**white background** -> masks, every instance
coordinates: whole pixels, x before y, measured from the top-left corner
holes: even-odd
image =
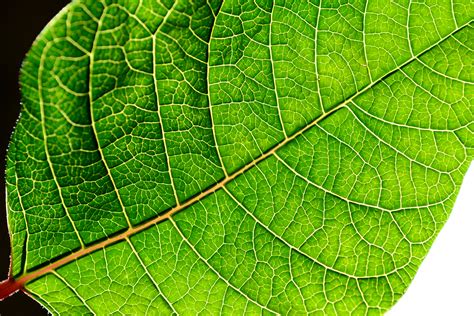
[[[399,301],[386,315],[391,316],[422,316],[426,315],[433,316],[465,316],[463,315],[474,316],[474,163],[471,163],[451,214],[446,224],[442,229],[406,293]]]

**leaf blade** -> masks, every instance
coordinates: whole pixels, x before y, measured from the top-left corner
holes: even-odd
[[[277,133],[269,135],[269,139],[264,139],[257,134],[265,133],[261,126],[241,120],[241,117],[229,115],[228,110],[219,113],[219,107],[213,97],[219,97],[219,90],[209,89],[211,106],[215,106],[216,111],[206,109],[212,115],[210,118],[208,113],[206,117],[212,123],[213,131],[207,135],[207,144],[214,142],[214,147],[226,151],[222,144],[228,142],[232,146],[241,146],[240,149],[230,155],[218,157],[224,153],[217,151],[213,155],[214,162],[210,171],[219,169],[222,161],[227,168],[226,172],[231,175],[224,177],[224,172],[205,180],[212,184],[210,186],[205,183],[191,184],[195,189],[187,189],[185,184],[182,193],[177,199],[177,206],[167,205],[161,199],[161,209],[150,207],[155,216],[141,214],[142,221],[138,219],[140,216],[131,219],[135,227],[120,234],[120,230],[127,227],[123,222],[101,236],[116,236],[99,243],[96,242],[98,235],[89,234],[90,246],[65,258],[63,268],[53,264],[37,274],[33,272],[34,278],[41,277],[26,287],[31,287],[32,290],[40,283],[42,273],[57,273],[56,279],[65,280],[81,279],[85,269],[92,264],[86,263],[93,256],[98,256],[93,250],[105,248],[103,258],[98,261],[105,262],[108,255],[107,249],[114,249],[113,242],[118,242],[122,250],[119,251],[122,255],[111,260],[122,259],[122,256],[126,253],[129,257],[135,253],[135,263],[121,262],[122,274],[127,276],[127,281],[147,279],[146,283],[140,285],[147,292],[157,292],[164,297],[161,301],[166,303],[173,308],[174,305],[180,306],[177,311],[188,312],[194,298],[200,296],[203,303],[201,308],[214,308],[217,313],[229,307],[223,305],[240,291],[240,302],[242,297],[254,304],[248,308],[261,308],[278,313],[284,311],[308,312],[320,309],[323,298],[332,304],[324,304],[326,313],[347,312],[351,310],[363,310],[383,311],[390,307],[403,292],[421,260],[418,258],[407,257],[408,252],[411,255],[414,248],[421,259],[427,251],[423,248],[430,243],[439,230],[438,221],[444,222],[448,214],[470,158],[472,159],[472,146],[470,148],[467,136],[462,136],[462,133],[472,133],[472,101],[466,100],[457,103],[457,112],[452,112],[456,118],[460,108],[467,111],[462,119],[465,121],[464,125],[460,121],[458,130],[454,129],[455,136],[446,137],[442,133],[451,133],[453,130],[448,126],[455,124],[453,118],[445,122],[438,118],[434,123],[436,129],[432,130],[433,121],[426,122],[422,116],[409,122],[410,124],[402,124],[403,116],[398,117],[398,111],[390,117],[390,115],[374,123],[374,120],[382,113],[370,113],[384,108],[380,106],[383,102],[377,101],[378,107],[369,106],[374,103],[374,98],[383,95],[384,84],[391,89],[387,83],[393,85],[403,81],[393,79],[402,72],[414,72],[412,83],[416,83],[418,68],[427,66],[423,64],[431,62],[427,55],[441,46],[452,41],[451,38],[471,30],[469,22],[462,26],[462,31],[454,30],[436,42],[430,44],[414,56],[393,67],[389,72],[379,76],[375,73],[373,75],[377,79],[354,93],[351,89],[344,89],[344,93],[350,93],[348,98],[344,97],[344,102],[325,109],[329,111],[317,117],[306,126],[295,131],[285,140]],[[92,108],[105,112],[97,116],[93,114],[86,116],[92,118],[85,124],[82,122],[79,124],[70,119],[65,119],[69,125],[77,128],[91,127],[98,140],[91,148],[94,148],[96,160],[105,161],[105,175],[108,175],[111,180],[107,192],[113,196],[114,192],[118,199],[112,208],[116,211],[121,209],[127,217],[127,207],[133,210],[135,206],[143,204],[140,201],[148,203],[152,200],[145,193],[123,203],[120,201],[121,194],[127,190],[122,178],[128,172],[143,178],[143,173],[140,173],[140,167],[131,163],[127,165],[126,159],[123,159],[125,167],[116,163],[110,169],[106,160],[114,161],[114,155],[118,151],[110,150],[109,145],[115,146],[115,149],[121,149],[124,151],[118,154],[130,154],[128,144],[120,143],[122,137],[114,135],[114,127],[111,132],[106,125],[113,125],[115,128],[126,128],[131,120],[124,119],[115,121],[115,113],[109,114],[107,107],[111,104],[117,106],[113,98],[108,101],[93,103],[103,97],[107,98],[113,96],[116,87],[108,81],[108,78],[102,79],[91,70],[89,74],[92,79],[89,80],[89,91],[93,97],[95,93],[98,99],[90,98],[89,102]],[[173,296],[172,285],[166,285],[167,289],[160,289],[161,283],[153,281],[156,277],[152,270],[147,271],[147,267],[159,261],[162,265],[166,260],[159,256],[155,261],[147,261],[138,254],[147,254],[147,248],[151,249],[153,245],[142,248],[141,251],[134,251],[133,240],[127,245],[121,239],[128,239],[129,236],[143,236],[144,239],[154,239],[153,234],[148,234],[156,223],[159,227],[167,227],[162,229],[172,231],[175,238],[167,243],[175,245],[175,249],[188,248],[186,253],[194,253],[194,258],[201,263],[197,270],[193,268],[186,272],[201,280],[193,285],[188,280],[182,280],[182,293],[193,291],[193,296],[184,294],[181,298],[169,299],[168,296]],[[90,297],[89,294],[100,288],[94,285],[96,281],[91,281],[81,288],[80,284],[69,286],[77,295],[84,296],[84,302],[92,301],[97,312],[110,312],[122,309],[122,312],[128,312],[132,302],[120,306],[119,302],[125,299],[126,302],[132,301],[131,297],[137,293],[123,290],[123,289],[111,290],[110,287],[116,287],[119,274],[112,281],[107,289],[101,289],[104,292],[98,297]],[[319,229],[314,226],[314,220],[319,221],[318,213],[312,214],[313,217],[301,214],[297,201],[299,196],[303,204],[305,196],[300,196],[304,192],[305,195],[308,185],[313,187],[312,194],[325,202],[320,207],[323,210],[323,220],[326,215],[324,212],[338,210],[339,217],[353,226],[350,230],[340,227]],[[133,69],[133,62],[127,61],[126,66],[132,70],[133,76],[127,73],[116,76],[122,80],[125,86],[134,80],[141,81],[153,76],[152,84],[158,106],[158,117],[164,105],[157,101],[160,91],[163,91],[164,99],[172,100],[174,95],[167,92],[168,81],[163,80],[162,86],[157,78],[157,74],[167,74],[169,72],[172,75],[173,71],[166,67],[158,71],[156,65],[157,56],[167,55],[165,52],[158,54],[156,47],[152,53],[152,75],[150,76],[150,69]],[[284,133],[284,112],[279,113],[279,84],[275,73],[277,68],[273,60],[273,47],[261,50],[270,62],[262,62],[260,65],[273,65],[273,79],[265,81],[257,72],[265,68],[246,69],[249,73],[245,80],[250,80],[248,86],[274,88],[272,116],[280,121],[280,132]],[[132,6],[127,10],[112,4],[108,9],[111,17],[111,33],[115,32],[117,28],[130,23],[135,33],[132,34],[143,37],[149,27],[157,22],[136,22],[133,18],[140,8]],[[221,259],[222,262],[209,255],[209,247],[217,247],[210,236],[206,243],[210,245],[206,249],[204,238],[197,238],[193,230],[202,231],[204,233],[207,230],[201,226],[211,220],[221,219],[210,227],[217,227],[224,223],[222,230],[236,235],[230,244],[222,244],[221,254],[218,248],[214,251]],[[212,292],[220,298],[220,303],[210,304],[202,295],[204,294],[195,291],[199,284],[203,290],[207,284],[201,282],[202,278],[197,277],[203,270],[207,270],[208,275],[214,275],[214,283],[219,290]],[[273,176],[271,170],[278,170],[278,173],[287,176],[280,182],[285,183],[287,177],[292,184],[298,183],[299,190],[293,187],[279,188],[279,181],[272,184],[267,192],[267,198],[261,197],[262,183],[269,182]],[[408,211],[418,208],[420,213],[427,212],[420,225],[420,232],[413,233],[413,227],[405,227],[396,221],[404,216],[414,221],[417,218],[411,218]],[[270,27],[266,26],[266,31],[257,31],[255,34],[251,27],[247,31],[253,34],[249,38],[266,39],[271,46],[273,24]],[[272,13],[268,14],[267,9],[259,6],[256,19],[264,24],[274,21],[273,10],[276,6],[272,7]],[[80,100],[83,92],[71,88],[57,80],[54,86],[74,96],[74,100]],[[267,200],[270,195],[275,206],[249,206],[248,195],[257,196],[253,199]],[[222,81],[223,70],[219,73],[214,66],[203,70],[205,80],[218,78]],[[376,233],[361,224],[359,227],[354,220],[359,219],[358,223],[370,219],[383,224],[379,224],[379,233]],[[166,17],[173,16],[172,10],[166,11],[158,30],[162,27],[172,33],[180,29],[176,25],[166,27]],[[257,130],[250,127],[245,137],[241,134],[232,135],[232,126],[239,125],[247,127],[257,126]],[[155,303],[154,299],[147,294],[139,299],[138,308],[142,309]],[[121,61],[120,54],[116,55],[104,52],[110,49],[107,44],[102,52],[104,59],[109,62],[117,59],[117,62]],[[454,88],[454,91],[470,91],[471,83],[457,80],[458,88]],[[164,130],[163,122],[155,122],[154,128],[160,126],[163,142],[167,144],[164,134],[173,135],[172,130]],[[225,128],[220,130],[213,128],[230,118],[234,120],[228,131]],[[319,282],[307,284],[308,281],[302,276],[311,274],[319,277],[324,276]],[[219,12],[216,22],[219,25],[219,17],[229,13],[224,10],[233,10],[231,1],[223,7],[224,13]],[[56,113],[52,112],[49,126],[57,133]],[[312,226],[312,234],[304,224],[295,223],[294,216],[298,216]],[[254,264],[253,270],[236,263],[241,260],[251,267],[253,262],[260,262],[268,268],[263,270],[259,264]],[[424,141],[416,145],[403,143],[403,139],[415,140],[418,135]],[[221,263],[228,261],[236,265],[234,273],[229,272],[227,267]],[[256,44],[251,53],[253,58],[259,58],[260,46]],[[247,253],[254,253],[254,257],[236,257],[236,253],[242,253],[243,248]],[[333,170],[325,176],[332,177],[332,183],[327,183],[324,176],[320,174],[322,171]],[[456,137],[460,146],[450,157],[452,145],[456,141],[453,137]],[[171,190],[174,168],[167,168]],[[68,271],[75,265],[76,272],[63,277],[61,271]],[[185,60],[189,61],[190,69],[193,69],[194,62],[200,63],[190,56]],[[248,281],[243,282],[242,279],[233,278],[235,271],[245,276],[244,279]],[[219,46],[216,43],[213,51],[211,42],[210,59],[214,53],[218,57],[219,53],[215,48]],[[18,274],[23,269],[17,260],[13,263]],[[180,117],[171,113],[168,119],[171,124]],[[353,252],[357,249],[368,258],[360,259]],[[158,153],[167,152],[166,145],[154,150]],[[113,182],[113,172],[120,181],[119,188]],[[312,297],[308,290],[310,287],[312,292],[322,293],[320,297]],[[244,15],[250,12],[253,15],[252,4],[248,4],[246,8],[249,11],[241,13]],[[286,196],[284,203],[280,206],[275,199]],[[106,305],[99,303],[104,297],[109,297],[110,301]],[[215,13],[207,4],[202,6],[208,8],[207,13],[201,16],[209,16],[209,12]],[[261,147],[259,150],[247,150],[260,142]],[[229,213],[238,218],[231,223],[227,217]],[[188,8],[182,2],[177,7],[186,12]],[[48,290],[44,286],[36,289],[37,294]],[[102,36],[101,41],[112,41],[113,37]],[[90,17],[90,9],[88,13],[80,4],[77,7]],[[268,216],[281,217],[276,224]],[[126,272],[129,268],[138,274],[129,276]],[[191,83],[186,81],[186,75],[182,75],[186,87],[190,87]],[[417,240],[414,247],[406,235]],[[186,260],[181,258],[174,265],[185,264]],[[235,155],[241,155],[247,151],[249,154],[236,160]],[[435,196],[438,200],[436,202],[428,201],[428,197]],[[436,220],[430,221],[428,217],[433,217],[432,211],[437,214]],[[399,261],[385,259],[390,256],[397,256]],[[372,294],[380,300],[371,301],[368,297]],[[261,184],[249,186],[253,180],[260,178],[257,182]],[[400,186],[398,196],[391,189]],[[302,241],[298,230],[306,231]],[[27,275],[22,279],[24,282],[34,279]],[[193,168],[181,172],[189,176]],[[177,270],[169,278],[175,278],[180,273]],[[251,77],[261,80],[256,86]],[[410,170],[409,173],[397,172],[397,166],[400,170]],[[137,119],[137,113],[131,113],[130,118]],[[38,266],[37,262],[29,263],[31,268]],[[353,239],[356,234],[361,240],[357,243]],[[248,239],[258,230],[258,237]],[[245,226],[243,234],[236,228]],[[324,248],[320,243],[326,239],[327,245]],[[13,190],[9,192],[16,193],[16,186],[10,185]],[[27,228],[19,227],[17,235]],[[414,103],[406,102],[413,111]],[[440,100],[445,96],[429,96]],[[274,120],[269,117],[261,121],[268,122]],[[366,149],[375,145],[375,149],[370,152]],[[22,249],[17,240],[15,249]],[[432,133],[433,142],[426,141]],[[181,16],[174,21],[176,23],[182,22]],[[391,282],[400,287],[395,291]],[[452,82],[441,86],[453,87]],[[198,152],[204,153],[206,149],[198,148]],[[173,161],[168,157],[168,165],[171,166]],[[334,80],[337,80],[339,73],[334,73]],[[335,162],[339,163],[335,170],[332,164]],[[389,183],[388,190],[381,183]],[[308,158],[307,152],[313,152],[312,157]],[[286,217],[281,215],[286,206]],[[77,245],[70,248],[69,251],[75,251]],[[361,139],[367,143],[365,145],[357,141]],[[366,246],[361,248],[358,245],[365,242]],[[328,22],[334,16],[327,12],[332,17],[326,17]],[[188,32],[187,26],[183,27],[183,32]],[[321,81],[321,86],[331,86]],[[297,248],[293,243],[303,243]],[[105,67],[105,73],[113,67]],[[138,23],[143,33],[138,32]],[[401,129],[410,128],[410,133]],[[60,135],[69,141],[69,136]],[[427,142],[432,147],[426,150]],[[344,244],[344,249],[335,249]],[[358,297],[354,302],[349,297]],[[176,107],[167,105],[172,111]],[[179,211],[186,209],[186,212],[177,214]],[[175,68],[179,68],[180,64],[176,62]],[[136,190],[129,190],[129,196]],[[387,211],[380,214],[373,211]],[[392,244],[399,238],[399,244]],[[358,258],[355,264],[351,258]],[[137,272],[137,265],[143,269]],[[279,295],[272,295],[274,289]],[[199,9],[199,5],[189,7]],[[102,66],[94,66],[103,71]],[[199,207],[201,211],[191,211]],[[345,293],[340,288],[348,288]],[[435,69],[434,76],[440,71]],[[263,100],[266,107],[270,104]],[[100,65],[95,59],[89,59]],[[420,159],[419,154],[421,152],[424,155]],[[152,162],[146,159],[144,164]],[[230,137],[225,141],[225,134]],[[90,215],[83,218],[90,220]],[[301,275],[294,275],[297,270]],[[235,303],[232,308],[239,308]],[[280,271],[282,273],[277,275],[275,271]],[[54,140],[55,134],[49,137]],[[217,84],[223,91],[225,88]],[[318,144],[320,148],[316,148],[314,144]],[[126,180],[134,184],[136,181]],[[343,203],[350,199],[351,203]],[[27,244],[31,241],[23,239]],[[245,248],[253,244],[253,248]],[[101,92],[100,89],[111,91]],[[204,203],[209,206],[202,208]],[[266,251],[261,250],[265,248],[271,249]],[[246,139],[255,138],[249,142]],[[334,143],[340,143],[335,148]],[[178,150],[178,156],[183,154]],[[143,187],[138,192],[143,193]],[[294,208],[288,208],[287,203]],[[251,62],[252,58],[245,57]],[[57,255],[49,256],[54,259]],[[125,14],[120,21],[121,14]],[[151,41],[155,47],[155,40]],[[191,103],[184,103],[192,107]],[[176,244],[176,240],[183,240]],[[22,141],[13,141],[14,144]],[[291,210],[297,213],[292,215]],[[357,303],[363,302],[366,306]],[[305,82],[311,84],[318,82]],[[153,105],[151,101],[147,106]],[[397,141],[396,145],[390,143]],[[372,180],[378,178],[379,182]],[[67,254],[68,250],[61,252]],[[118,17],[118,22],[113,20]],[[40,70],[45,67],[40,65]],[[233,81],[233,76],[228,77]],[[398,106],[403,109],[403,104]],[[212,119],[215,114],[217,119]],[[189,136],[192,141],[194,136]],[[382,176],[379,171],[384,171]],[[273,273],[273,278],[268,277]],[[94,84],[94,76],[97,76]],[[263,86],[261,82],[267,82]],[[373,92],[377,88],[379,92]],[[63,207],[67,211],[67,205]],[[47,274],[47,277],[51,277],[51,274]],[[274,280],[279,276],[280,280]],[[441,151],[437,150],[440,145]],[[166,279],[161,278],[163,283]],[[328,140],[331,136],[332,142]],[[166,210],[164,214],[158,215]],[[264,212],[270,210],[269,214]],[[29,253],[27,248],[25,254]],[[135,10],[134,14],[129,13]],[[205,97],[208,106],[209,102]],[[143,150],[142,146],[138,151]],[[294,199],[291,203],[288,200]],[[161,232],[158,230],[158,237]],[[318,9],[318,14],[322,9]],[[201,17],[198,13],[196,17]],[[245,46],[247,50],[250,46]],[[77,58],[77,56],[67,56]],[[17,158],[11,160],[15,162]],[[60,161],[56,165],[60,166]],[[219,212],[221,209],[227,210]],[[332,235],[330,239],[327,235]],[[78,257],[83,257],[75,261]],[[106,269],[109,265],[105,264]],[[464,153],[459,150],[460,147]],[[288,192],[293,191],[291,195]]]

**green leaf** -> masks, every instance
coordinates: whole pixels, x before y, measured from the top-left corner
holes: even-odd
[[[474,156],[473,2],[468,0],[414,2],[362,1],[273,1],[163,0],[117,1],[75,0],[44,29],[27,56],[21,72],[23,110],[10,145],[7,170],[8,216],[12,247],[11,279],[0,286],[2,297],[22,287],[54,314],[229,314],[379,314],[389,309],[404,293],[451,210],[464,175]]]

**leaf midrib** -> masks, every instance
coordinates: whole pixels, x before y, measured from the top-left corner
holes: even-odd
[[[124,240],[159,223],[171,218],[172,216],[198,202],[222,188],[227,184],[256,165],[272,155],[277,151],[320,122],[347,105],[355,99],[397,71],[419,58],[424,54],[440,44],[464,28],[470,25],[471,20],[451,32],[427,48],[407,60],[378,79],[372,82],[362,89],[356,92],[350,97],[303,127],[298,131],[270,149],[255,159],[210,187],[181,204],[169,209],[158,216],[140,224],[125,231],[102,241],[88,246],[70,254],[39,269],[26,273],[15,279],[10,275],[9,280],[15,283],[17,290],[24,287],[25,284],[75,260],[85,256],[110,245]]]

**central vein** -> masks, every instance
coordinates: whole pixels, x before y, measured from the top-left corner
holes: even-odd
[[[450,37],[455,33],[466,27],[470,23],[466,23],[426,49],[406,61],[402,64],[391,71],[386,75],[374,81],[356,93],[346,100],[320,116],[294,134],[290,136],[249,163],[243,166],[232,174],[228,175],[218,182],[188,200],[169,209],[158,216],[125,231],[100,242],[81,249],[39,269],[23,275],[14,282],[21,288],[28,282],[53,271],[58,268],[97,250],[107,247],[107,246],[126,239],[131,236],[147,229],[159,223],[169,219],[174,215],[217,191],[233,180],[269,157],[273,155],[280,149],[325,119],[350,103],[356,98],[363,94],[374,86],[381,82],[387,77],[401,69]]]

